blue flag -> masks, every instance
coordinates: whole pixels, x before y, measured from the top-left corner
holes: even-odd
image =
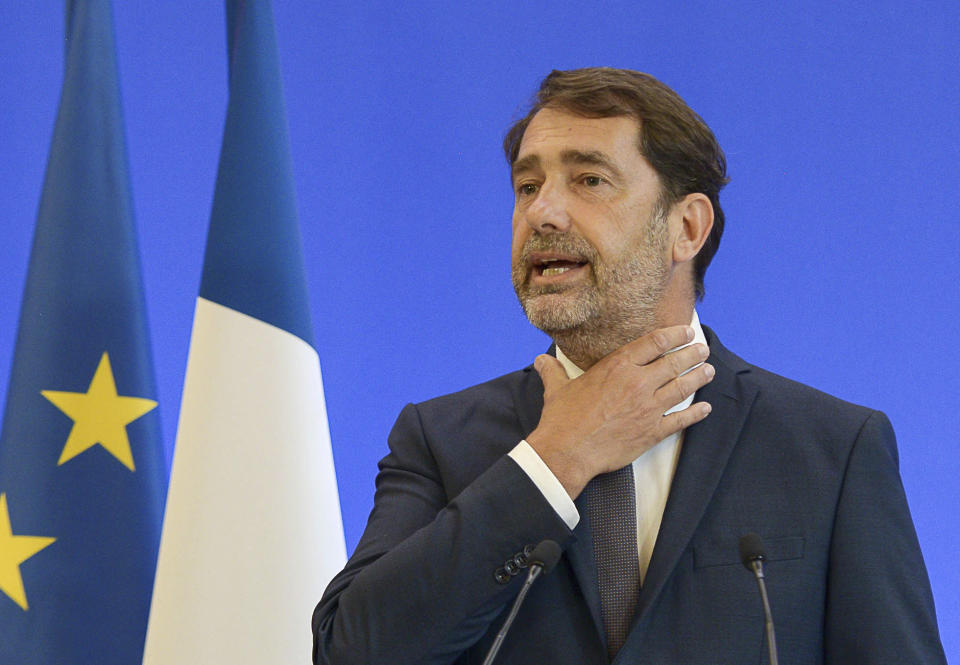
[[[0,662],[20,665],[60,663],[132,664],[141,661],[162,518],[165,471],[130,190],[115,56],[112,14],[109,0],[67,1],[64,82],[37,219],[0,441]]]
[[[308,662],[311,649],[309,618],[328,581],[346,559],[318,354],[314,347],[273,18],[268,0],[227,1],[230,94],[200,291],[196,307],[144,661],[144,665],[253,665]]]

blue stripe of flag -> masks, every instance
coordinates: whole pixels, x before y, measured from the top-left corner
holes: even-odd
[[[230,95],[200,290],[200,296],[288,331],[313,345],[313,333],[309,310],[286,119],[272,11],[268,2],[236,0],[227,3],[230,71]]]

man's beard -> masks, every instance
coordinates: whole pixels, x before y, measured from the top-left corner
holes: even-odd
[[[525,244],[519,258],[512,267],[512,279],[515,291],[527,317],[533,325],[551,336],[568,355],[595,362],[612,351],[658,327],[657,309],[666,288],[669,268],[664,257],[667,240],[667,206],[658,203],[641,238],[635,247],[627,247],[615,263],[603,264],[594,247],[581,236],[570,232],[532,235]],[[551,251],[578,258],[589,265],[588,279],[574,285],[556,285],[534,286],[530,284],[531,266],[528,256],[537,251]]]

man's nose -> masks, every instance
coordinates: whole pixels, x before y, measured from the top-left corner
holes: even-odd
[[[526,222],[535,230],[540,233],[565,232],[570,228],[570,217],[568,212],[566,198],[562,189],[555,184],[547,182],[543,184],[537,193],[535,198],[528,206],[526,212]]]

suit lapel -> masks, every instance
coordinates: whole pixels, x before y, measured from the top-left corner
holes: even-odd
[[[635,624],[642,623],[645,614],[650,610],[691,539],[719,483],[730,455],[737,441],[757,392],[752,382],[742,380],[741,375],[749,371],[749,365],[725,349],[710,330],[705,328],[711,353],[708,361],[717,369],[714,380],[698,392],[696,400],[709,402],[714,407],[709,417],[685,431],[682,449],[638,606]]]
[[[566,550],[566,554],[590,612],[598,638],[606,651],[606,632],[603,624],[601,612],[598,577],[593,549],[593,539],[586,504],[582,493],[575,502],[578,511],[580,515],[580,521],[574,531],[574,540]]]
[[[515,403],[517,416],[522,435],[524,438],[535,429],[539,422],[543,407],[543,385],[538,373],[530,365],[522,370],[522,379],[516,387],[513,397]]]
[[[564,558],[568,561],[591,614],[598,638],[606,649],[606,639],[601,617],[599,591],[589,522],[586,509],[581,496],[575,503],[581,519],[573,532],[574,536],[564,553]],[[518,420],[524,437],[534,430],[539,422],[543,406],[543,385],[536,371],[531,366],[524,369],[524,379],[514,397],[517,408]],[[548,353],[554,355],[554,349],[552,345]]]

